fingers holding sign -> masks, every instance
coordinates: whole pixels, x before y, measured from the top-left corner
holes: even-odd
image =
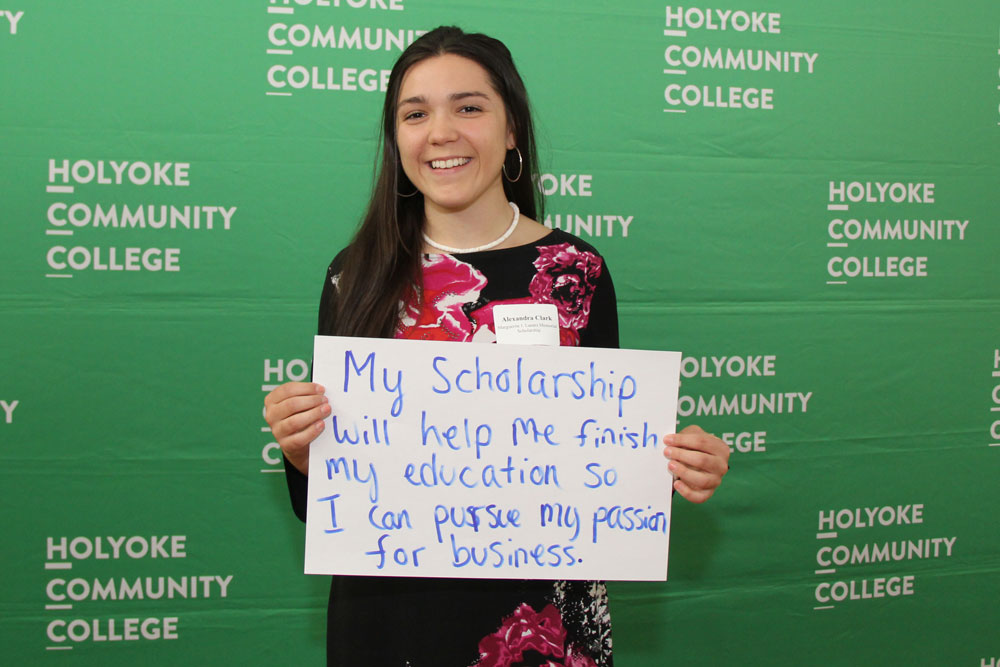
[[[331,408],[322,386],[315,383],[289,382],[279,386],[269,393],[265,399],[265,419],[271,427],[272,434],[290,463],[302,473],[308,474],[309,445],[317,437],[324,427],[323,419],[330,414]]]
[[[685,428],[678,434],[665,436],[663,442],[667,445],[663,455],[670,460],[668,468],[675,477],[673,488],[690,502],[701,503],[711,497],[729,469],[728,461],[730,456],[729,447],[721,440],[715,436],[707,433],[697,426],[692,425]]]

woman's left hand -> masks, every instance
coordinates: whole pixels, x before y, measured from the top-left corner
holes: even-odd
[[[685,428],[678,434],[664,436],[663,443],[667,445],[663,455],[670,460],[668,467],[675,477],[673,488],[686,499],[695,503],[702,503],[711,497],[729,469],[728,461],[730,456],[729,447],[721,440],[715,436],[705,432],[697,426],[692,425]]]

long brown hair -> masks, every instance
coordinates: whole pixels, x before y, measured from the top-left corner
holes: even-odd
[[[521,174],[515,183],[502,178],[505,195],[517,204],[523,215],[537,219],[542,215],[542,200],[534,185],[538,162],[527,92],[507,47],[500,41],[479,33],[465,33],[460,28],[443,26],[435,29],[417,39],[402,53],[391,71],[383,108],[379,142],[380,161],[367,211],[353,240],[344,253],[341,273],[329,319],[323,323],[323,333],[352,336],[391,337],[396,327],[402,302],[420,296],[421,258],[424,205],[423,197],[403,172],[398,151],[396,133],[396,109],[403,76],[414,64],[434,56],[452,54],[468,58],[484,68],[492,85],[504,102],[508,125],[513,132],[523,161],[523,166],[514,151],[508,151],[505,165],[508,174]]]

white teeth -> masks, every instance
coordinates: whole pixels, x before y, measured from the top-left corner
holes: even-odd
[[[466,164],[471,161],[471,158],[452,158],[445,160],[434,160],[429,163],[433,169],[451,168]]]

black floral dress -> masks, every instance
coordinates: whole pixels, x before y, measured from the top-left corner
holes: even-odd
[[[587,581],[453,579],[335,576],[332,580],[328,611],[327,650],[329,666],[376,665],[422,667],[507,667],[541,665],[552,667],[603,667],[612,665],[610,616],[604,582]],[[493,309],[496,305],[538,303],[557,305],[561,346],[618,347],[617,299],[605,261],[592,246],[559,229],[533,243],[512,248],[455,255],[424,255],[421,300],[402,306],[396,338],[496,342]],[[286,462],[286,475],[295,513],[305,521],[307,478]],[[319,322],[328,322],[339,272],[339,258],[331,263],[321,299]]]

